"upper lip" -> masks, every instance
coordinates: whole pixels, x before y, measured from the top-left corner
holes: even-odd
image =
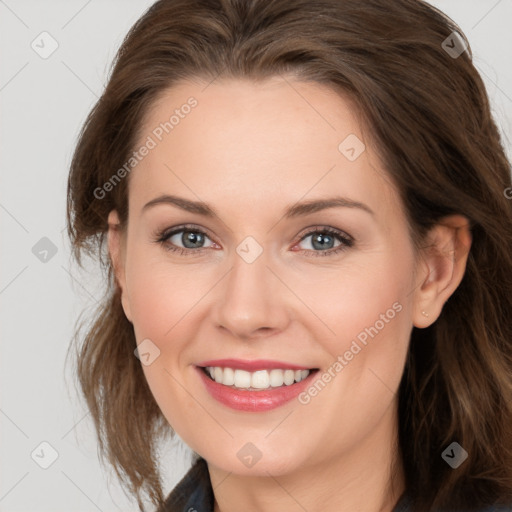
[[[248,360],[234,359],[223,359],[203,361],[196,366],[205,367],[226,367],[235,369],[239,369],[251,372],[268,369],[278,369],[309,370],[313,368],[280,361],[259,359],[257,360]]]

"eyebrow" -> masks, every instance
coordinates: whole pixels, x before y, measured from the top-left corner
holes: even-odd
[[[293,218],[310,214],[329,208],[340,207],[355,208],[363,210],[372,215],[375,215],[372,209],[363,203],[339,196],[307,201],[289,206],[285,211],[284,218]],[[164,204],[173,205],[188,212],[198,214],[207,217],[218,217],[217,211],[206,203],[198,201],[194,201],[173,195],[166,194],[155,198],[144,205],[142,209],[142,213],[154,206]]]

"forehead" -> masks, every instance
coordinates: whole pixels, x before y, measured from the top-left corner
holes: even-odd
[[[130,177],[130,204],[137,207],[161,193],[174,193],[177,188],[191,199],[195,195],[207,202],[220,204],[229,198],[231,205],[238,197],[241,204],[293,203],[305,196],[312,197],[336,193],[389,207],[396,206],[397,196],[387,176],[371,148],[370,141],[364,139],[354,108],[349,100],[325,85],[311,82],[300,82],[291,78],[278,77],[260,82],[222,79],[212,83],[184,81],[164,91],[147,111],[140,133],[137,147],[147,144],[153,146],[136,166]]]

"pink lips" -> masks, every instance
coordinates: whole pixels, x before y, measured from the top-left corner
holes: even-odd
[[[211,366],[228,367],[252,372],[265,369],[287,369],[300,370],[309,368],[281,362],[260,360],[254,361],[246,361],[230,359],[214,360],[202,362],[196,369],[206,389],[214,399],[224,405],[236,410],[250,412],[261,412],[271,410],[281,406],[292,400],[310,385],[312,379],[318,371],[310,369],[310,374],[302,381],[291,384],[265,390],[253,391],[242,389],[238,389],[218,383],[210,378],[205,372],[204,367]]]
[[[311,368],[300,366],[278,361],[266,360],[251,360],[253,361],[236,359],[220,359],[218,360],[211,360],[198,363],[197,366],[204,367],[227,367],[235,369],[239,369],[251,372],[267,369],[280,369],[307,370]]]

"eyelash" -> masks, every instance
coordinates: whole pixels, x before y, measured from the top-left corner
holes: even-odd
[[[332,256],[340,253],[353,246],[354,242],[353,238],[336,229],[324,226],[317,226],[304,234],[297,243],[301,242],[310,235],[318,233],[327,234],[335,236],[342,243],[337,247],[325,250],[315,251],[304,249],[295,252],[302,254],[306,253],[314,257],[327,256]],[[154,241],[162,245],[165,250],[176,253],[180,255],[189,255],[192,253],[201,253],[209,248],[190,249],[178,247],[174,245],[169,245],[168,239],[174,235],[181,232],[188,231],[200,234],[210,238],[206,232],[193,225],[184,225],[175,228],[170,231],[167,229],[156,233]]]

